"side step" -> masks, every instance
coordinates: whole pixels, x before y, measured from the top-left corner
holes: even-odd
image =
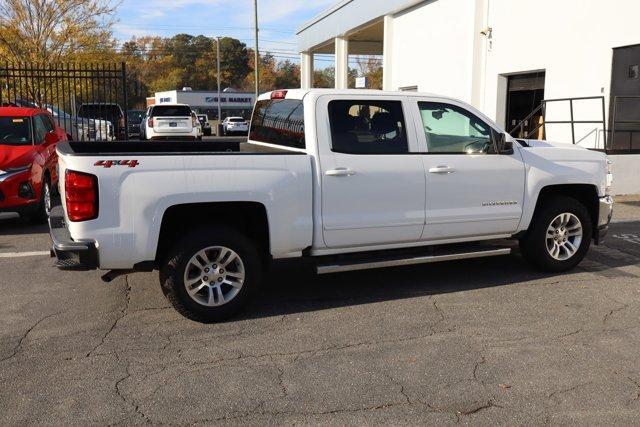
[[[318,265],[316,267],[317,274],[326,274],[350,271],[373,269],[391,267],[430,263],[486,257],[507,255],[511,253],[511,248],[507,247],[497,247],[487,248],[475,250],[468,250],[463,251],[438,254],[382,259],[378,258],[374,260],[360,260],[353,262],[344,261],[330,264]]]

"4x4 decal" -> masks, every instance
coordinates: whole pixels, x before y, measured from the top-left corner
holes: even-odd
[[[96,162],[95,161],[94,166],[100,166],[106,168],[110,168],[113,166],[127,166],[131,168],[133,168],[139,165],[140,163],[136,160],[100,160]]]

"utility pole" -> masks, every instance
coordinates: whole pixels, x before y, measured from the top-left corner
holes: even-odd
[[[220,42],[221,38],[216,36],[217,60],[217,98],[218,120],[218,126],[216,134],[218,135],[219,125],[222,121],[221,112],[221,72],[220,67],[221,69],[220,48]]]
[[[254,68],[255,76],[255,91],[256,101],[259,94],[259,42],[258,35],[259,31],[258,26],[258,9],[257,0],[254,0],[254,20],[255,42],[255,58],[254,62],[255,64]]]

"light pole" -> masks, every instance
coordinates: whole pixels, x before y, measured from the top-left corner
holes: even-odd
[[[255,71],[255,91],[256,101],[259,94],[259,46],[258,31],[259,33],[258,26],[258,11],[257,0],[254,0],[254,19],[255,41],[255,61],[254,59],[255,67],[254,65]]]
[[[218,125],[216,133],[218,137],[221,121],[222,123],[221,112],[221,73],[220,66],[221,62],[220,55],[220,42],[221,38],[216,36],[217,60],[217,98],[218,120]]]

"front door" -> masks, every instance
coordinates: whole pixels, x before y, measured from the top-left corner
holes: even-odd
[[[326,124],[318,127],[318,136],[321,168],[323,239],[328,248],[334,248],[414,242],[419,240],[424,226],[425,188],[425,178],[421,155],[417,153],[417,143],[414,126],[407,128],[403,102],[389,97],[341,97],[332,99],[320,98],[317,123]]]
[[[512,154],[496,154],[494,140],[498,133],[488,124],[462,105],[424,100],[417,103],[421,123],[424,129],[423,135],[428,153],[423,156],[427,185],[426,225],[422,237],[426,242],[456,238],[470,238],[511,234],[517,229],[522,213],[525,178],[525,168],[518,149]]]

